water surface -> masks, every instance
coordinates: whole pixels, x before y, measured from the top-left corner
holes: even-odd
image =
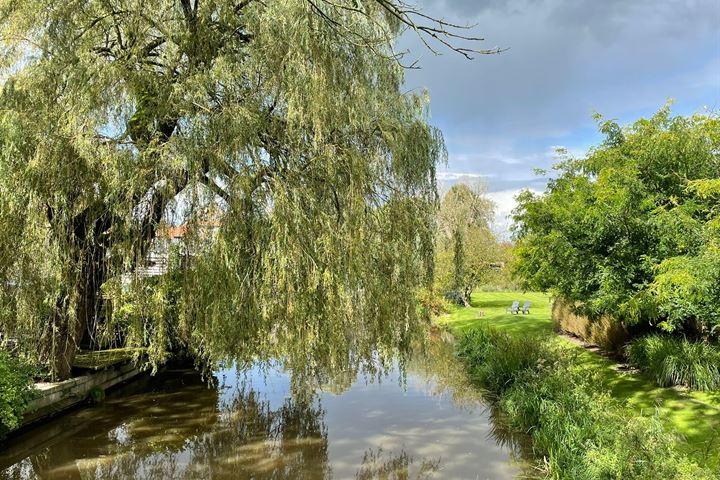
[[[442,348],[433,355],[412,361],[403,375],[396,364],[379,378],[357,375],[303,396],[291,395],[290,376],[277,366],[260,365],[241,371],[234,367],[216,372],[216,385],[210,388],[194,370],[168,370],[135,382],[112,393],[102,404],[77,409],[9,440],[0,449],[0,478],[7,479],[286,479],[494,479],[513,478],[519,473],[512,448],[500,429],[494,427],[489,409],[464,381],[461,367]]]

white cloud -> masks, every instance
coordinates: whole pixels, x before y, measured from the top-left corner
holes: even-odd
[[[684,115],[691,114],[707,104],[711,110],[720,108],[720,32],[716,27],[720,19],[720,2],[716,0],[640,0],[632,2],[621,0],[568,2],[559,0],[420,0],[430,15],[479,25],[471,32],[487,39],[487,43],[474,47],[508,46],[510,50],[495,56],[479,56],[472,62],[443,49],[440,56],[430,55],[412,31],[402,38],[400,47],[411,49],[411,56],[422,56],[421,69],[407,71],[407,87],[428,87],[431,100],[431,123],[442,129],[448,149],[450,170],[493,176],[488,183],[489,190],[507,190],[525,186],[542,189],[541,183],[533,180],[533,167],[549,170],[555,162],[552,145],[565,145],[573,156],[582,156],[586,148],[603,140],[591,116],[595,111],[626,124],[652,114],[670,98],[677,98],[672,112]]]
[[[495,203],[496,207],[494,223],[492,229],[498,237],[503,240],[508,240],[510,237],[510,227],[512,223],[511,214],[517,205],[515,198],[520,191],[525,190],[521,188],[487,193],[487,197]],[[530,188],[529,190],[536,194],[542,193],[538,190]]]
[[[437,179],[441,181],[454,181],[463,178],[481,178],[490,176],[491,175],[486,175],[475,173],[463,173],[444,171],[440,171],[442,172],[437,172]]]

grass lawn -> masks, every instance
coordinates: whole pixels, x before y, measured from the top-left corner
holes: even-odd
[[[691,392],[659,387],[650,379],[642,375],[617,371],[615,362],[578,346],[562,337],[555,337],[560,341],[573,345],[577,363],[600,372],[602,380],[614,397],[627,401],[629,407],[643,415],[650,415],[656,412],[673,428],[687,440],[687,452],[705,465],[720,467],[720,392]],[[550,313],[551,305],[549,297],[541,293],[499,292],[475,292],[472,297],[472,307],[454,309],[451,313],[440,318],[440,322],[448,325],[455,333],[484,324],[490,325],[514,335],[553,333],[553,325]],[[513,300],[532,302],[530,315],[513,315],[505,312]]]

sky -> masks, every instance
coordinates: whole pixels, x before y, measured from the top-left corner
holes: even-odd
[[[683,115],[720,110],[720,0],[420,0],[418,6],[427,14],[450,21],[476,25],[469,33],[485,38],[475,48],[508,48],[501,55],[478,56],[472,61],[441,47],[437,56],[424,47],[414,33],[406,33],[399,46],[409,51],[405,63],[418,60],[420,69],[406,71],[406,89],[428,89],[431,99],[431,123],[442,129],[449,152],[448,164],[437,169],[442,190],[462,176],[484,176],[490,197],[497,203],[495,231],[506,238],[514,195],[523,187],[542,192],[548,179],[533,173],[535,168],[551,169],[556,147],[562,147],[579,156],[601,140],[592,117],[594,111],[624,124],[651,115],[671,99],[673,113]]]

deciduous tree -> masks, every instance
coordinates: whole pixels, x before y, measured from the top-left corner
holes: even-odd
[[[488,274],[496,265],[499,259],[499,246],[490,228],[494,207],[493,203],[483,195],[484,185],[476,182],[472,184],[460,183],[452,186],[442,199],[438,216],[438,258],[437,263],[438,279],[441,289],[458,291],[465,303],[469,302],[471,291],[488,278]]]
[[[720,324],[720,232],[718,225],[720,162],[720,119],[715,115],[671,116],[668,104],[653,116],[625,127],[598,117],[601,132],[606,136],[605,141],[580,159],[567,157],[557,166],[558,174],[542,195],[522,193],[516,213],[518,244],[518,269],[527,287],[553,291],[584,306],[585,312],[595,315],[606,313],[628,324],[651,324],[665,331],[705,336],[717,335]]]
[[[407,343],[416,308],[412,303],[414,289],[426,281],[433,247],[431,221],[436,202],[435,165],[446,156],[440,132],[427,124],[427,100],[423,94],[402,93],[404,57],[393,50],[394,39],[406,29],[469,57],[473,51],[452,45],[465,31],[393,0],[337,1],[288,0],[265,2],[250,0],[97,0],[89,1],[5,0],[0,3],[3,91],[0,100],[0,266],[2,278],[2,328],[47,361],[54,378],[66,378],[81,338],[108,329],[126,345],[148,347],[155,363],[171,348],[183,347],[205,361],[283,354],[299,369],[347,363],[351,349],[368,357],[375,346]],[[121,285],[121,275],[139,271],[160,228],[172,211],[190,225],[199,225],[208,206],[216,202],[222,214],[221,231],[203,255],[196,256],[174,280],[172,301],[135,275],[129,287]],[[123,291],[132,288],[158,308],[157,315],[113,315]]]

